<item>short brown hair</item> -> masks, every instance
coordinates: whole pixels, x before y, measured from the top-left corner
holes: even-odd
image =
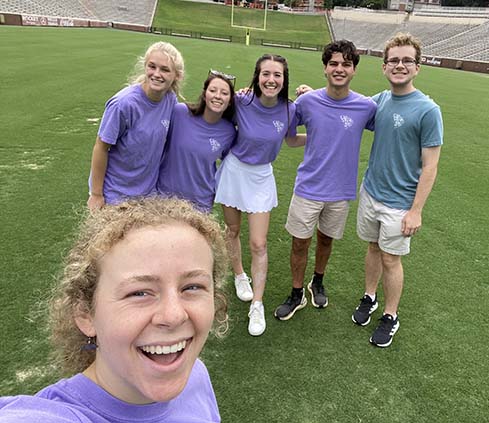
[[[355,69],[360,60],[360,56],[357,49],[353,42],[346,40],[342,39],[330,43],[324,46],[323,50],[322,59],[322,63],[327,66],[332,57],[334,53],[341,53],[344,59],[352,62]]]
[[[81,350],[87,339],[75,323],[75,317],[80,311],[90,313],[94,311],[95,296],[100,270],[98,265],[100,258],[125,237],[131,230],[152,226],[168,225],[174,223],[185,224],[197,230],[205,239],[212,250],[215,310],[215,325],[214,330],[217,335],[223,334],[227,328],[227,301],[224,292],[224,284],[228,266],[228,258],[222,229],[215,219],[194,209],[189,202],[176,199],[154,198],[132,200],[113,206],[108,205],[86,218],[81,225],[78,238],[66,259],[63,273],[54,289],[50,305],[49,325],[51,330],[51,340],[55,348],[54,356],[56,365],[67,374],[74,374],[84,370],[95,360],[95,352]]]
[[[419,64],[421,60],[421,44],[420,40],[416,38],[409,33],[404,33],[398,32],[392,39],[388,40],[384,48],[383,58],[385,62],[388,58],[388,53],[391,48],[395,47],[406,46],[410,46],[414,47],[415,51],[415,61]]]

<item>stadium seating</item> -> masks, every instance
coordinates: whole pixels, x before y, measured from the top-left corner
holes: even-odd
[[[417,5],[413,12],[413,15],[418,16],[439,16],[450,17],[450,16],[459,18],[463,17],[468,18],[480,18],[489,19],[489,8],[453,7],[436,7],[429,5]]]
[[[28,14],[46,16],[72,18],[88,19],[112,22],[118,22],[141,25],[151,26],[156,0],[124,0],[120,1],[88,0],[43,0],[42,2],[35,0],[0,0],[0,13]]]
[[[489,62],[489,22],[478,26],[453,36],[431,44],[425,48],[427,54],[440,57],[449,57],[463,59]]]
[[[425,49],[432,44],[440,41],[441,40],[446,40],[456,35],[474,28],[474,25],[453,23],[438,23],[432,22],[428,23],[424,22],[415,22],[411,20],[405,23],[401,28],[402,31],[409,32],[421,40]]]
[[[341,19],[337,19],[333,16],[330,21],[334,28],[335,39],[347,39],[354,42],[354,43],[358,48],[378,50],[382,50],[385,41],[398,31],[399,26],[397,24],[383,23],[363,22],[355,20]]]
[[[81,2],[76,0],[66,0],[62,1],[52,0],[46,0],[42,2],[31,0],[0,0],[0,12],[6,13],[27,14],[46,16],[59,17],[78,18],[89,19],[94,17],[87,8],[83,7]]]
[[[393,12],[389,13],[380,13],[369,10],[335,8],[329,19],[335,39],[345,38],[351,40],[360,48],[370,50],[382,50],[385,42],[397,32],[409,32],[417,37],[422,41],[424,55],[432,56],[481,61],[489,61],[489,11],[486,19],[480,10],[471,17],[467,17],[467,12],[461,17],[455,14],[449,16],[419,15]]]

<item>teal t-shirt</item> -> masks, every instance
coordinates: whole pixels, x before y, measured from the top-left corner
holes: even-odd
[[[366,191],[376,200],[392,208],[409,210],[413,202],[422,166],[421,149],[443,145],[443,125],[440,107],[421,91],[417,90],[406,95],[400,96],[393,95],[390,91],[383,91],[372,98],[377,104],[377,111],[375,117],[375,133],[367,170],[363,182]]]

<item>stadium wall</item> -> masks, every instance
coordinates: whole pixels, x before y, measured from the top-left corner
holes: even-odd
[[[150,32],[150,27],[140,25],[114,22],[92,20],[71,18],[55,17],[50,16],[10,14],[2,13],[0,16],[0,24],[22,26],[33,26],[68,27],[79,27],[110,28],[141,32]]]
[[[11,25],[18,26],[22,25],[22,19],[21,15],[9,14],[0,14],[0,24]]]

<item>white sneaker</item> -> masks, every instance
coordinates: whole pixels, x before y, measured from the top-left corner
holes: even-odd
[[[250,309],[248,316],[249,316],[249,321],[248,330],[250,335],[255,336],[259,336],[265,331],[266,327],[266,323],[264,313],[264,307],[262,302],[256,301],[251,304]]]
[[[234,280],[236,290],[236,294],[239,299],[246,302],[252,300],[253,296],[253,292],[251,286],[251,279],[244,273],[241,275],[235,276],[235,282]]]

